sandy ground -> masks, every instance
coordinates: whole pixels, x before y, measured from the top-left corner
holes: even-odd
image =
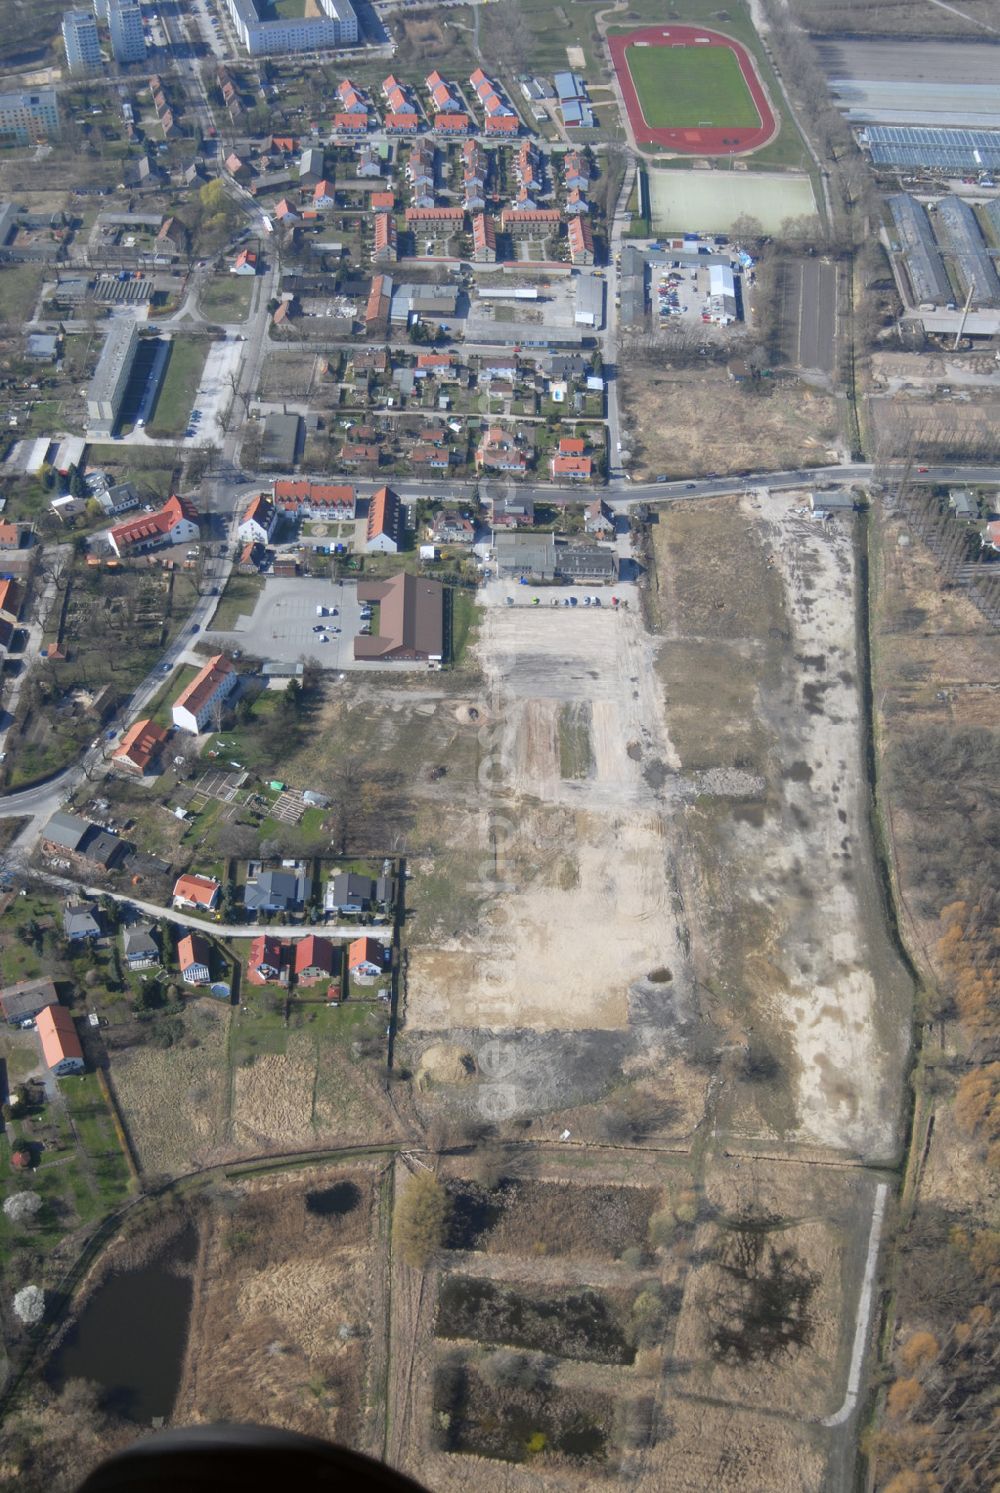
[[[725,1127],[750,1140],[772,1137],[841,1149],[872,1159],[894,1154],[900,1087],[907,1042],[907,1011],[901,976],[882,926],[868,834],[857,673],[852,520],[817,524],[804,511],[801,497],[761,493],[680,519],[682,543],[670,551],[674,591],[663,605],[679,647],[711,645],[720,683],[704,697],[704,734],[711,748],[717,724],[726,725],[735,713],[749,729],[745,746],[768,785],[752,813],[699,800],[686,816],[694,854],[686,861],[700,911],[695,923],[703,980],[716,983],[718,1019],[732,1022],[733,1040],[766,1048],[777,1060],[785,1080],[739,1086],[726,1097]],[[743,557],[741,565],[704,559],[725,532]],[[771,596],[754,610],[752,597]]]
[[[660,965],[674,966],[680,958],[665,866],[667,823],[665,807],[643,776],[642,753],[676,766],[650,657],[653,645],[635,609],[490,608],[484,615],[478,650],[486,685],[484,696],[493,727],[485,727],[489,755],[480,770],[478,811],[485,876],[495,865],[496,885],[473,934],[412,955],[409,1018],[415,1026],[558,1029],[623,1027],[627,1022],[629,986]],[[560,723],[570,709],[590,750],[586,777],[561,776]],[[492,834],[499,842],[493,859]]]
[[[822,694],[822,706],[809,705],[810,678],[805,675],[797,749],[808,770],[783,783],[784,804],[799,824],[798,835],[788,838],[784,814],[763,856],[759,831],[746,832],[754,840],[760,872],[759,895],[785,912],[777,961],[787,980],[784,1003],[799,1061],[799,1131],[802,1138],[889,1154],[894,1128],[885,1106],[885,1058],[874,1018],[878,992],[865,941],[864,887],[840,874],[851,868],[854,844],[865,835],[866,800],[860,781],[859,698],[857,689],[851,523],[819,523],[790,514],[787,497],[765,501],[761,513],[770,530],[771,552],[783,575],[792,623],[794,652],[801,658],[825,658],[825,666],[815,671],[814,689]],[[815,887],[811,910],[782,902],[797,866],[807,866]],[[896,1063],[907,1039],[903,1025],[896,1031]]]

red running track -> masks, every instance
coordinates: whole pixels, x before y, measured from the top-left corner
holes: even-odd
[[[704,155],[734,155],[756,150],[771,140],[777,131],[777,123],[750,55],[741,44],[719,33],[702,28],[679,25],[646,27],[624,35],[608,36],[608,43],[636,144],[658,145],[681,153]],[[758,127],[695,127],[653,128],[646,123],[625,55],[627,48],[638,43],[663,46],[705,44],[705,37],[710,45],[729,48],[735,55],[762,122]]]

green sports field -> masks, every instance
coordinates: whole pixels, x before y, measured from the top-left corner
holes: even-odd
[[[626,48],[625,57],[646,122],[652,128],[757,127],[761,121],[735,55],[729,48],[720,46],[633,46]]]

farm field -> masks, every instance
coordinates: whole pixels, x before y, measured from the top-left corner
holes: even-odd
[[[756,128],[761,121],[735,55],[730,49],[719,47],[633,45],[626,48],[625,57],[647,123],[654,127],[741,126]]]
[[[786,218],[815,215],[817,207],[812,184],[808,175],[796,173],[770,173],[698,172],[652,168],[648,176],[653,231],[657,233],[677,231],[725,232],[740,216],[749,215],[757,219],[767,233],[777,233]]]

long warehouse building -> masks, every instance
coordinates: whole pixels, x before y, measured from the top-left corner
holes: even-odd
[[[927,213],[923,206],[908,194],[898,193],[887,198],[916,303],[934,306],[947,304],[953,300],[954,295],[940,251],[935,241]]]
[[[963,294],[967,296],[971,289],[971,305],[975,307],[1000,305],[1000,282],[974,211],[966,201],[949,195],[938,203],[936,211],[936,231],[943,248],[951,253]]]

